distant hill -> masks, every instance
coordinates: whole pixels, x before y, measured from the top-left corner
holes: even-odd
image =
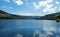
[[[49,14],[42,17],[40,18],[43,19],[52,20],[56,20],[55,19],[58,14],[60,17],[60,12],[56,12],[58,13]]]
[[[16,15],[5,12],[1,10],[0,11],[0,19],[40,19],[42,17],[38,16],[26,16]]]
[[[11,14],[8,13],[1,10],[0,11],[0,19],[18,19],[19,16]]]
[[[41,17],[42,20],[57,20],[55,21],[60,22],[60,12],[56,12],[58,13],[49,14]]]
[[[60,12],[55,13],[46,15],[44,16],[28,16],[16,15],[5,12],[1,10],[0,11],[0,19],[30,19],[43,20],[56,20],[60,21]]]

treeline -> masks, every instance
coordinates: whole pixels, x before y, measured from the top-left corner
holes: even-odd
[[[50,14],[43,16],[26,16],[16,15],[5,12],[1,10],[0,11],[0,19],[31,19],[42,20],[55,20],[60,21],[60,12],[54,13],[55,14]]]
[[[28,16],[16,15],[5,12],[1,10],[0,11],[0,19],[40,19],[42,17],[38,16]]]
[[[60,12],[57,12],[57,13],[45,15],[46,16],[41,17],[41,19],[46,20],[53,20],[60,21]]]
[[[59,15],[57,15],[53,18],[58,22],[60,22],[60,13]]]

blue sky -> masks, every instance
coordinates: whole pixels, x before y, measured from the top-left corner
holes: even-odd
[[[0,0],[0,10],[2,10],[12,14],[20,15],[29,16],[42,16],[48,14],[55,13],[60,11],[60,0]]]

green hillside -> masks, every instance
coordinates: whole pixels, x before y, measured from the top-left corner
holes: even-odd
[[[18,19],[17,15],[10,14],[1,10],[0,11],[0,19]]]
[[[0,11],[0,19],[40,19],[42,17],[38,16],[28,16],[16,15],[5,12],[1,10]]]
[[[60,12],[55,13],[46,15],[44,16],[28,16],[16,15],[5,12],[1,10],[0,11],[0,19],[29,19],[42,20],[55,20],[60,21]]]
[[[42,17],[41,18],[41,19],[46,20],[55,20],[60,21],[60,12],[56,12],[58,13],[49,14]]]

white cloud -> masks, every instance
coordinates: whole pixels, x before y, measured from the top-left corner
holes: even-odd
[[[39,9],[40,5],[39,7],[34,1],[33,4],[33,5],[35,9]]]
[[[56,4],[60,4],[60,2],[56,1]]]
[[[47,8],[47,7],[43,9],[43,12],[47,12],[54,13],[56,12],[56,8]]]
[[[44,7],[48,8],[52,8],[53,6],[53,4],[48,4]]]
[[[10,0],[9,0],[5,0],[3,1],[10,2]]]
[[[18,5],[22,5],[23,3],[23,1],[19,0],[12,0]]]
[[[39,1],[38,3],[34,2],[33,3],[33,7],[36,9],[41,9],[41,7],[45,7],[41,10],[44,12],[48,12],[55,13],[57,8],[53,6],[55,5],[51,3],[55,0],[46,0],[44,1]],[[57,3],[58,5],[58,2]]]
[[[44,2],[51,3],[54,1],[52,0],[47,0]]]
[[[34,2],[33,3],[34,8],[37,9],[41,8],[41,6],[45,6],[44,7],[49,5],[50,6],[49,2],[50,3],[54,0],[46,0],[44,1],[39,1],[38,3]]]
[[[40,3],[39,1],[39,6],[46,6],[47,4],[47,2],[45,1],[41,1]]]

